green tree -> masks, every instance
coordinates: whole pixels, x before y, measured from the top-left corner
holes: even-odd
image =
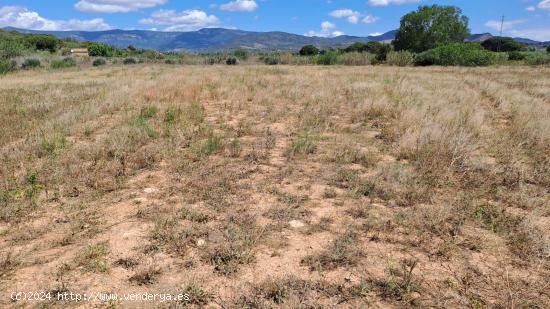
[[[517,42],[511,38],[501,37],[493,37],[488,39],[480,44],[486,49],[495,52],[504,52],[519,51],[523,51],[527,49],[527,44]]]
[[[412,12],[402,17],[399,30],[393,43],[396,50],[407,50],[415,52],[422,52],[434,48],[440,44],[461,43],[469,36],[470,32],[468,26],[469,21],[468,17],[464,16],[460,8],[453,6],[445,6],[433,5],[431,6],[420,6],[417,11]]]
[[[356,42],[352,44],[344,49],[344,51],[348,53],[351,52],[362,52],[367,51],[367,44],[362,42]]]
[[[550,52],[550,45],[549,45],[546,50],[549,54]]]
[[[319,54],[319,50],[316,46],[312,45],[305,45],[307,46],[303,46],[299,52],[300,55],[304,56],[308,56],[315,55]]]
[[[36,34],[25,36],[24,40],[28,46],[34,48],[38,50],[43,50],[52,52],[52,53],[56,51],[58,46],[60,45],[60,41],[55,37],[50,35]]]

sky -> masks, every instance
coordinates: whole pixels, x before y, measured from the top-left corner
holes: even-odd
[[[550,0],[349,0],[0,0],[0,28],[8,26],[27,29],[42,30],[83,30],[134,29],[164,31],[192,31],[209,27],[218,27],[256,31],[282,31],[304,35],[330,37],[341,35],[365,36],[379,34],[398,28],[401,16],[416,9],[420,5],[454,5],[460,7],[465,15],[470,18],[470,26],[472,33],[482,33],[489,32],[499,35],[502,16],[504,16],[503,35],[540,40],[550,41]]]

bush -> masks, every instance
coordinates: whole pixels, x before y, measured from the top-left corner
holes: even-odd
[[[16,70],[17,68],[17,63],[13,60],[0,60],[0,75],[3,75]]]
[[[37,59],[29,58],[30,59],[25,59],[23,63],[22,64],[22,68],[25,69],[29,69],[36,68],[41,66],[41,62]]]
[[[115,52],[115,48],[109,45],[100,43],[90,43],[88,46],[88,52],[90,56],[95,57],[110,57],[114,56]]]
[[[237,49],[239,50],[235,50],[233,54],[235,57],[241,60],[245,60],[248,59],[249,54],[248,51],[241,49]]]
[[[539,52],[533,52],[535,53],[530,53],[526,58],[525,60],[528,65],[543,65],[550,64],[550,54]]]
[[[409,66],[414,64],[414,61],[415,57],[413,53],[405,51],[392,51],[387,54],[387,58],[386,60],[387,64],[394,66]]]
[[[549,54],[550,52],[550,45],[549,45],[546,50]]]
[[[128,65],[136,64],[139,62],[134,58],[126,58],[123,60],[123,64]]]
[[[424,66],[431,65],[454,66],[488,66],[496,63],[497,58],[495,53],[483,49],[479,44],[469,43],[456,43],[454,44],[442,45],[436,48],[429,50],[418,55],[415,60],[416,65]]]
[[[226,64],[229,65],[236,65],[237,63],[237,58],[235,57],[228,57],[226,61]]]
[[[308,45],[304,46],[300,49],[299,54],[303,56],[310,56],[319,54],[319,50],[316,46],[312,45]]]
[[[374,41],[370,41],[366,43],[356,42],[344,49],[344,52],[348,53],[359,52],[361,53],[366,52],[376,55],[376,61],[386,61],[387,54],[392,50],[391,45],[380,42]]]
[[[519,51],[523,51],[527,49],[527,44],[517,42],[511,38],[499,37],[493,37],[488,39],[480,44],[486,49],[495,52],[504,52]]]
[[[77,64],[75,60],[72,58],[68,57],[61,60],[55,60],[50,63],[50,67],[53,69],[59,69],[64,68],[75,67]]]
[[[318,56],[317,63],[317,64],[324,65],[333,65],[337,64],[338,60],[338,53],[334,51],[328,51]]]
[[[204,61],[206,61],[206,64],[212,65],[219,64],[223,63],[225,60],[224,56],[220,54],[215,54],[211,55],[208,55],[208,58]]]
[[[509,60],[514,61],[521,61],[526,59],[526,54],[518,51],[510,51],[512,52],[508,52],[508,56]]]
[[[21,43],[14,41],[10,40],[6,40],[4,41],[0,41],[0,59],[9,59],[17,57],[22,56],[25,49],[25,48]]]
[[[346,53],[338,56],[338,61],[336,61],[340,64],[354,66],[365,65],[369,65],[376,61],[375,60],[376,56],[372,54],[368,53],[352,52],[348,53]]]
[[[106,65],[106,63],[105,59],[101,58],[98,58],[94,60],[92,64],[95,67],[99,66]]]
[[[281,60],[280,61],[280,56],[275,54],[273,54],[263,57],[263,60],[265,64],[270,65],[275,65],[279,64]]]
[[[173,65],[176,64],[176,61],[172,59],[166,59],[165,62],[165,64]]]
[[[26,42],[28,46],[34,48],[38,50],[43,50],[51,52],[55,52],[60,42],[57,38],[51,35],[37,34],[33,34],[25,37],[23,42]]]

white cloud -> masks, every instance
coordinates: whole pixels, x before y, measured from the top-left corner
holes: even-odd
[[[328,31],[332,29],[336,28],[336,25],[330,22],[326,21],[323,21],[321,25],[321,29],[324,31]]]
[[[349,23],[355,24],[359,23],[360,18],[363,23],[367,24],[372,23],[378,20],[380,18],[370,15],[365,15],[359,12],[351,10],[352,9],[339,9],[329,13],[330,16],[337,18],[346,18]]]
[[[527,20],[514,20],[504,21],[502,24],[502,21],[491,20],[491,21],[486,22],[485,26],[500,32],[502,25],[502,30],[506,31],[511,29],[516,25],[522,24],[527,22]]]
[[[535,6],[530,6],[525,9],[530,12],[534,12],[536,10]]]
[[[367,15],[363,17],[362,22],[362,23],[367,24],[373,23],[379,20],[379,18],[375,16],[369,15]]]
[[[325,21],[321,23],[321,29],[319,32],[311,30],[304,34],[304,35],[308,36],[327,37],[335,37],[340,36],[345,34],[344,32],[336,30],[336,25],[333,23],[326,21]]]
[[[169,0],[81,0],[75,4],[75,8],[80,11],[84,12],[103,13],[124,13],[157,6],[165,3]]]
[[[221,5],[218,7],[222,10],[229,11],[239,11],[250,12],[255,11],[258,7],[257,3],[253,0],[236,0]]]
[[[350,9],[339,9],[329,13],[330,16],[337,18],[347,18],[348,22],[352,23],[353,24],[357,24],[359,19],[359,17],[362,15],[358,12]]]
[[[369,4],[373,6],[381,6],[396,5],[400,5],[413,3],[417,3],[421,1],[422,0],[369,0]]]
[[[39,15],[37,12],[31,11],[24,7],[14,6],[5,6],[0,8],[0,27],[5,27],[9,26],[19,28],[34,30],[62,31],[71,30],[89,30],[91,31],[112,29],[112,27],[100,18],[88,20],[71,19],[69,20],[53,20],[47,19]]]
[[[540,10],[541,9],[550,11],[550,0],[544,0],[540,2],[539,3],[537,6]]]
[[[166,31],[194,31],[203,28],[218,26],[220,23],[219,19],[213,15],[209,15],[205,12],[200,10],[186,10],[181,12],[177,12],[174,10],[160,10],[152,14],[150,18],[143,19],[139,21],[140,24],[160,26],[167,26],[163,29]]]

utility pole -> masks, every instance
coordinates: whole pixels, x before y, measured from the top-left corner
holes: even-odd
[[[505,17],[504,14],[501,19],[500,34],[500,38],[502,38],[503,32],[503,30]],[[501,40],[499,39],[497,47],[497,52],[500,52],[501,50]]]
[[[503,27],[505,18],[504,14],[501,19],[500,35],[502,38],[503,32]]]

